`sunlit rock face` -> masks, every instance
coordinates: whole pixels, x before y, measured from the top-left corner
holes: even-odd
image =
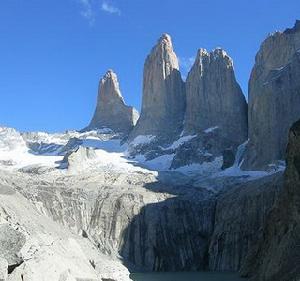
[[[132,107],[126,105],[120,91],[117,75],[111,70],[109,70],[100,81],[99,88],[97,104],[95,112],[91,122],[87,129],[94,129],[109,128],[116,132],[128,134],[135,124],[138,118],[138,112]]]
[[[66,228],[40,213],[40,207],[36,201],[38,209],[16,190],[15,186],[3,184],[3,179],[10,175],[6,174],[0,181],[0,273],[0,280],[17,281],[28,280],[32,281],[51,280],[55,281],[68,280],[115,280],[126,281],[130,280],[128,271],[118,260],[100,253],[92,243],[84,237],[75,234]],[[25,176],[17,177],[13,179],[19,186],[28,184],[28,181],[23,180]]]
[[[285,174],[284,187],[271,213],[267,218],[264,228],[262,238],[256,244],[248,258],[246,263],[242,270],[242,274],[247,277],[251,277],[252,281],[271,281],[294,280],[299,280],[300,276],[299,250],[300,240],[300,121],[298,121],[290,128],[286,159],[287,163],[287,168]]]
[[[194,65],[188,75],[186,82],[186,91],[187,103],[184,130],[185,134],[194,134],[201,133],[209,128],[219,128],[220,132],[224,139],[230,140],[232,144],[236,146],[244,142],[247,138],[247,103],[240,87],[235,78],[232,58],[228,56],[224,50],[220,49],[216,49],[210,53],[203,49],[199,49]]]
[[[162,139],[171,139],[182,131],[182,124],[184,116],[185,106],[185,88],[179,70],[178,60],[173,48],[171,37],[165,33],[160,39],[147,58],[144,65],[143,90],[141,115],[131,135],[131,139],[132,139],[139,135],[154,135]]]
[[[287,143],[288,130],[293,123],[300,118],[300,47],[300,21],[297,21],[294,27],[283,32],[276,32],[268,37],[262,44],[258,53],[257,53],[254,67],[252,71],[249,83],[249,143],[243,167],[247,169],[264,169],[269,164],[285,158],[285,151]]]

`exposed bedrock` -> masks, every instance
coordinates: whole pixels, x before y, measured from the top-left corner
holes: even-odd
[[[231,150],[234,155],[237,147],[247,140],[247,103],[240,87],[235,78],[233,62],[223,49],[216,49],[210,53],[203,49],[199,50],[194,64],[188,75],[185,85],[182,81],[178,69],[178,61],[172,47],[172,43],[169,35],[163,35],[146,60],[144,72],[144,81],[143,102],[141,116],[129,139],[131,145],[135,143],[134,138],[139,135],[155,136],[151,141],[134,146],[130,151],[131,157],[142,153],[148,161],[161,155],[174,154],[174,159],[169,167],[173,169],[183,166],[196,163],[212,162],[218,157],[222,156],[225,150]]]
[[[262,238],[257,245],[251,252],[242,270],[242,275],[249,277],[254,281],[294,281],[299,280],[300,276],[300,184],[300,121],[297,121],[290,130],[289,137],[289,141],[287,151],[287,167],[284,179],[284,187],[274,208],[268,217],[263,232]]]
[[[100,186],[95,182],[89,182],[84,188],[76,189],[57,186],[35,186],[33,194],[31,190],[23,194],[34,202],[39,210],[62,224],[87,237],[104,253],[115,255],[120,254],[129,268],[144,270],[166,271],[207,269],[209,241],[213,231],[215,203],[213,194],[205,190],[194,190],[183,187],[175,191],[173,187],[152,182],[144,185],[145,187],[132,185]]]
[[[153,135],[170,141],[175,136],[180,134],[182,129],[184,116],[186,99],[185,98],[185,88],[179,70],[178,60],[173,48],[171,38],[168,34],[163,34],[156,45],[151,51],[146,60],[144,65],[142,105],[141,114],[139,119],[130,137],[132,139],[139,135]]]
[[[129,265],[151,271],[171,271],[194,270],[208,270],[208,252],[209,242],[213,229],[214,207],[214,200],[203,200],[195,201],[195,194],[188,196],[181,196],[169,199],[159,203],[154,203],[144,206],[128,225],[124,238],[124,244],[120,252]]]
[[[107,72],[100,81],[99,86],[98,97],[96,109],[93,117],[87,129],[94,129],[109,128],[118,133],[128,134],[135,124],[138,118],[138,112],[132,107],[126,105],[120,91],[118,79],[116,74],[112,70],[108,70]]]
[[[256,244],[259,239],[262,235],[262,228],[266,221],[268,215],[282,187],[282,172],[277,174],[233,187],[228,190],[223,192],[217,199],[215,217],[214,232],[212,236],[209,251],[209,269],[216,271],[238,271],[243,264],[248,253]]]
[[[185,134],[197,134],[202,133],[209,128],[219,128],[224,139],[228,139],[232,144],[236,146],[244,142],[247,138],[247,103],[240,87],[235,78],[232,58],[228,56],[224,50],[220,49],[216,49],[210,53],[203,49],[199,49],[195,62],[191,70],[188,75],[186,82],[186,96],[187,102],[184,128]]]
[[[27,199],[15,190],[15,185],[3,185],[3,178],[1,175],[0,187],[0,280],[15,281],[38,281],[49,280],[53,281],[72,280],[88,280],[92,281],[101,280],[114,280],[125,281],[129,280],[129,273],[125,267],[117,260],[102,254],[96,248],[89,240],[74,234],[70,230],[55,222],[51,219],[38,212],[36,206],[40,212],[41,202],[35,201],[35,206]],[[21,183],[17,175],[12,181]],[[60,207],[48,205],[51,209]]]
[[[284,159],[288,133],[289,129],[294,122],[300,118],[300,47],[300,21],[297,21],[294,27],[283,32],[277,32],[269,36],[262,44],[259,51],[256,56],[254,67],[252,71],[249,83],[249,142],[243,168],[248,169],[265,169],[268,164]]]
[[[89,175],[88,180],[84,174],[79,181],[72,177],[57,179],[55,184],[44,182],[37,183],[29,182],[30,188],[19,190],[35,204],[39,211],[47,215],[76,232],[88,238],[103,252],[115,256],[121,255],[128,267],[136,270],[163,271],[190,270],[238,270],[243,263],[248,252],[261,235],[261,231],[265,218],[273,203],[280,187],[280,174],[235,186],[218,195],[213,192],[204,189],[181,185],[174,186],[155,181],[153,176],[141,173],[130,176],[119,174],[100,174],[94,176]],[[169,174],[174,178],[175,174]]]

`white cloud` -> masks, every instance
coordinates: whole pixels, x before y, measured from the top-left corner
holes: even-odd
[[[184,80],[186,79],[187,75],[194,63],[195,59],[195,57],[180,57],[178,58],[181,72]]]
[[[91,0],[79,0],[80,3],[82,7],[82,9],[80,13],[85,19],[87,19],[90,25],[93,25],[95,21],[95,13],[94,13],[92,5]]]
[[[120,9],[105,1],[103,1],[101,6],[101,10],[108,13],[112,14],[121,15],[121,13]]]

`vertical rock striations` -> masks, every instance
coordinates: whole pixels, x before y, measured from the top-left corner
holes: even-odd
[[[188,75],[186,82],[187,107],[184,128],[185,134],[194,134],[200,133],[209,128],[219,128],[223,137],[229,140],[237,146],[247,139],[247,103],[240,87],[235,78],[232,59],[221,49],[216,49],[209,54],[205,49],[199,49],[196,60],[191,70]]]
[[[100,80],[98,98],[96,109],[94,115],[90,124],[88,127],[89,129],[102,128],[106,127],[111,129],[116,132],[128,134],[135,124],[138,118],[138,114],[136,110],[132,107],[126,105],[121,94],[118,81],[117,76],[112,70],[108,70],[104,77]]]
[[[248,257],[247,262],[242,269],[242,274],[256,281],[268,281],[299,280],[300,276],[300,253],[299,249],[300,243],[300,119],[292,127],[289,134],[289,142],[287,150],[287,167],[285,175],[284,187],[278,201],[267,219],[262,237],[260,241]]]
[[[283,177],[281,172],[273,175],[233,186],[225,189],[218,197],[216,205],[214,231],[211,237],[209,252],[209,269],[215,271],[238,271],[245,261],[247,255],[252,248],[256,246],[257,242],[262,237],[262,229],[273,206],[283,185]]]
[[[288,130],[293,123],[300,118],[300,52],[300,21],[297,21],[294,27],[283,32],[277,32],[269,36],[262,44],[256,58],[254,67],[252,71],[249,83],[249,143],[243,167],[247,169],[264,169],[267,165],[276,161],[284,159],[285,150],[287,143]]]
[[[152,50],[150,54],[147,58],[144,66],[143,91],[141,115],[131,135],[132,139],[139,135],[154,135],[162,139],[169,139],[182,131],[182,125],[185,109],[185,90],[179,69],[178,60],[173,50],[171,37],[165,33],[159,40],[157,44]]]

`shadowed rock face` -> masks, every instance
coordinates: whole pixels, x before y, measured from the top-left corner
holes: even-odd
[[[209,242],[213,229],[214,207],[215,205],[213,200],[195,200],[196,194],[193,196],[181,196],[169,199],[159,203],[151,204],[144,206],[128,225],[124,237],[124,245],[120,252],[130,266],[131,263],[136,267],[151,271],[175,271],[198,270],[208,270],[208,252]]]
[[[186,113],[184,130],[186,134],[190,134],[201,133],[208,128],[217,127],[221,130],[221,134],[235,144],[240,144],[247,139],[247,104],[244,96],[235,78],[232,59],[221,49],[217,49],[209,53],[204,49],[199,49],[196,60],[191,70],[188,75],[186,83],[187,108]]]
[[[282,187],[282,172],[274,175],[230,188],[222,193],[217,200],[215,215],[214,232],[212,236],[209,251],[209,269],[215,271],[238,271],[244,263],[248,253],[255,246],[262,235],[262,228],[266,221],[268,215]]]
[[[263,42],[257,55],[254,67],[252,71],[249,83],[249,143],[243,167],[247,169],[264,169],[266,165],[285,158],[285,150],[287,143],[288,130],[294,122],[300,118],[300,52],[300,21],[297,21],[295,27],[282,32],[277,32],[270,36]]]
[[[287,151],[287,168],[285,174],[284,188],[274,208],[267,219],[262,238],[249,256],[245,265],[242,269],[243,276],[252,277],[252,281],[268,281],[299,280],[300,276],[300,253],[299,249],[300,243],[300,121],[297,121],[292,127],[289,134],[289,141]]]
[[[141,115],[131,135],[131,139],[139,135],[155,135],[161,138],[165,138],[169,139],[173,136],[180,133],[182,129],[182,124],[184,116],[185,106],[185,90],[179,69],[178,60],[173,50],[171,37],[165,33],[159,40],[157,44],[152,50],[150,54],[147,58],[144,67],[143,89],[142,106]]]
[[[88,129],[98,129],[106,127],[111,129],[116,132],[127,134],[133,127],[135,125],[138,118],[138,112],[132,107],[126,105],[124,101],[119,88],[119,84],[117,79],[117,75],[111,70],[109,70],[100,81],[97,105],[94,115]]]

